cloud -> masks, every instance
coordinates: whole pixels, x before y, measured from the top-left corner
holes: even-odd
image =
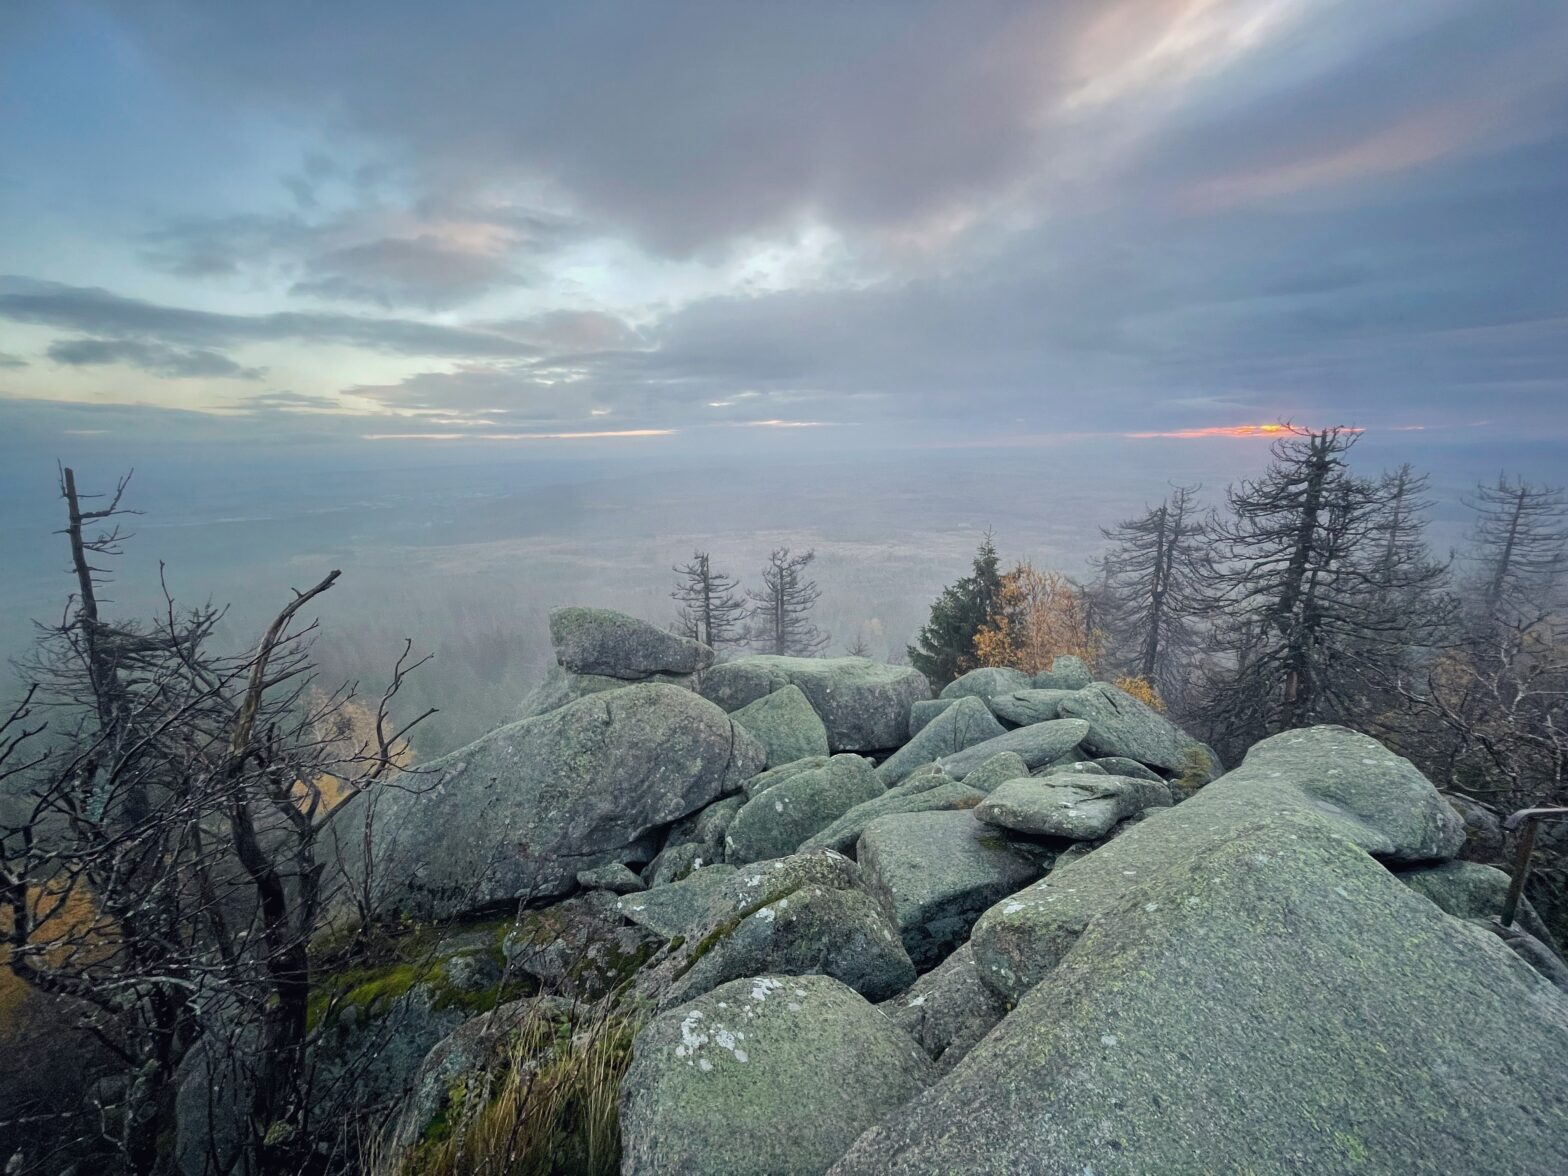
[[[105,290],[18,277],[0,277],[0,319],[91,333],[99,337],[151,339],[177,345],[220,347],[287,340],[357,346],[373,351],[420,356],[522,356],[536,353],[535,347],[493,331],[399,318],[355,316],[330,312],[279,312],[251,315],[230,314],[163,305],[146,300],[121,296]]]
[[[535,279],[538,259],[575,240],[579,229],[568,219],[505,203],[469,204],[431,200],[413,205],[387,203],[384,196],[356,184],[351,207],[311,216],[300,213],[177,218],[147,233],[141,258],[155,269],[182,277],[279,279],[297,296],[390,308],[449,309],[496,291],[524,285]],[[314,187],[293,189],[306,195],[305,210],[315,212]]]
[[[124,339],[83,339],[56,340],[48,349],[48,355],[54,362],[70,366],[93,366],[113,364],[125,364],[155,375],[171,378],[224,378],[259,379],[264,373],[262,369],[244,367],[215,352],[198,349],[181,349],[160,344]]]
[[[18,357],[5,352],[0,352],[0,369],[8,369],[15,370],[25,368],[29,366],[28,362]]]

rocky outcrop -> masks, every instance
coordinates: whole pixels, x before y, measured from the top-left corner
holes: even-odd
[[[577,872],[616,862],[645,862],[653,856],[652,838],[667,825],[734,791],[762,766],[764,749],[714,705],[687,691],[666,685],[644,684],[590,696],[551,713],[506,726],[402,780],[399,788],[365,792],[346,803],[335,827],[359,828],[364,806],[374,805],[372,887],[380,909],[437,918],[563,894],[575,887]],[[362,877],[366,866],[357,837],[345,837],[341,849],[351,877]]]
[[[1062,719],[1022,727],[977,744],[936,761],[945,773],[957,779],[964,779],[969,773],[1002,752],[1012,752],[1020,756],[1031,770],[1044,766],[1077,748],[1089,732],[1089,724],[1081,719]]]
[[[998,719],[1014,726],[1026,726],[1059,718],[1061,702],[1077,692],[1071,690],[1026,688],[988,699],[988,705]]]
[[[851,989],[825,976],[761,976],[737,980],[654,1018],[635,1039],[632,1062],[622,1087],[623,1172],[628,1176],[735,1176],[820,1173],[832,1165],[862,1131],[922,1090],[934,1076],[933,1064],[908,1036]]]
[[[1029,676],[1020,671],[1004,667],[982,667],[967,672],[945,686],[940,693],[941,699],[953,699],[971,697],[989,700],[996,696],[1030,688],[1031,682]]]
[[[901,939],[917,969],[932,967],[966,939],[975,920],[1000,898],[1027,885],[1042,873],[1050,858],[1046,850],[1031,852],[1009,843],[994,830],[978,822],[971,811],[937,811],[885,816],[870,822],[857,845],[857,855],[868,890],[880,897],[896,922]]]
[[[1097,768],[1098,776],[1080,781],[1056,783],[1054,777],[1012,779],[997,786],[974,810],[975,819],[1004,830],[1033,836],[1060,837],[1082,842],[1103,837],[1119,822],[1151,807],[1167,807],[1173,802],[1168,787],[1162,783],[1108,776]]]
[[[1221,769],[1216,755],[1149,706],[1109,683],[1096,683],[1060,700],[1058,711],[1062,717],[1086,720],[1091,726],[1082,743],[1092,756],[1122,756],[1173,774],[1198,776],[1197,786],[1218,775]]]
[[[937,772],[910,776],[906,781],[875,798],[855,806],[799,847],[801,851],[827,848],[842,853],[852,853],[860,836],[873,820],[893,814],[971,809],[983,799],[984,794],[966,783],[953,781]]]
[[[959,696],[953,704],[925,725],[902,747],[876,768],[877,777],[885,784],[892,785],[901,782],[917,768],[1005,734],[1005,729],[997,721],[980,698],[973,696]]]
[[[829,748],[826,728],[802,691],[792,683],[730,713],[732,720],[753,735],[767,750],[767,767],[771,768],[805,758],[829,755]]]
[[[714,661],[714,651],[700,642],[673,634],[641,620],[611,610],[574,606],[552,609],[549,619],[550,634],[558,664],[570,673],[603,676],[633,681],[659,674],[689,675],[705,669]]]
[[[856,754],[841,754],[832,757],[798,761],[763,775],[746,786],[750,797],[729,826],[725,838],[725,860],[737,865],[789,855],[820,830],[857,805],[882,795],[884,791],[869,762]]]
[[[800,688],[826,726],[830,751],[881,751],[899,747],[908,739],[911,704],[929,697],[930,689],[924,677],[911,668],[886,665],[859,658],[805,658],[753,654],[717,666],[703,676],[701,694],[732,712],[792,683]]]
[[[1031,680],[1031,687],[1037,689],[1053,689],[1075,691],[1091,685],[1095,679],[1081,658],[1071,655],[1062,655],[1054,659],[1050,670],[1036,673]]]
[[[1546,1175],[1568,1165],[1568,1076],[1556,1061],[1568,1046],[1568,1002],[1492,935],[1447,915],[1405,886],[1366,852],[1372,845],[1453,848],[1430,801],[1391,753],[1348,731],[1321,728],[1278,736],[1253,749],[1242,768],[993,907],[975,927],[972,944],[977,973],[989,991],[1018,1005],[937,1084],[866,1133],[833,1171],[839,1175],[967,1170],[1114,1174],[1227,1171],[1462,1171],[1483,1155],[1488,1170]],[[1314,787],[1331,761],[1341,776]]]
[[[895,1024],[912,1036],[944,1073],[955,1065],[1006,1015],[1008,1005],[981,982],[971,951],[966,944],[921,978],[911,988],[879,1006]]]

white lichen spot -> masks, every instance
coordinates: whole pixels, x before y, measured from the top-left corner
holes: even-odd
[[[745,883],[748,888],[756,887],[761,884],[763,880],[761,875],[751,875],[746,878]]]
[[[1100,1039],[1102,1045],[1108,1048],[1118,1046],[1118,1037],[1113,1034],[1103,1034]]]
[[[1145,904],[1143,909],[1147,913],[1153,913],[1159,909],[1159,903],[1151,901]]]
[[[776,801],[774,805],[775,811],[781,814],[784,810],[784,805],[782,801]]]
[[[773,907],[765,907],[755,913],[755,917],[758,921],[766,923],[772,923],[776,917],[776,913]]]
[[[777,990],[783,987],[782,982],[769,977],[759,977],[753,981],[753,985],[750,994],[752,1000],[760,1003],[765,1001],[769,993]]]
[[[906,1003],[906,1007],[922,1007],[926,1002],[926,995],[922,994],[911,999]]]
[[[741,1049],[737,1049],[733,1051],[734,1058],[737,1062],[744,1063],[749,1062],[749,1056],[745,1050]]]
[[[1189,906],[1196,906],[1200,904],[1200,900],[1196,895],[1190,896],[1186,900],[1186,904]]]
[[[800,1003],[793,1001],[787,1003],[787,1009],[792,1012],[799,1012],[802,1007]]]
[[[1024,909],[1024,904],[1017,901],[1010,901],[1004,905],[1002,912],[1005,915],[1010,915]]]
[[[707,1058],[702,1058],[697,1061],[698,1068],[704,1072],[709,1072],[713,1069],[712,1064]]]

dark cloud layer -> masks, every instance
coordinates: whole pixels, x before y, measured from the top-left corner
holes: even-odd
[[[1085,0],[631,5],[594,0],[563,6],[393,2],[214,4],[190,0],[102,0],[96,7],[168,87],[220,113],[307,122],[325,145],[278,178],[290,210],[229,207],[164,219],[138,242],[145,265],[192,283],[183,303],[31,279],[0,285],[0,319],[69,333],[44,349],[59,364],[121,362],[161,376],[253,374],[235,350],[259,343],[348,347],[416,360],[403,379],[352,382],[351,402],[463,431],[603,424],[657,427],[786,418],[922,428],[941,435],[1185,427],[1282,416],[1457,427],[1484,416],[1530,432],[1567,430],[1568,247],[1568,10],[1557,0],[1419,0],[1375,7],[1324,0]],[[250,315],[201,311],[203,284],[268,279],[284,309]],[[608,241],[644,273],[556,271],[567,250]],[[564,292],[558,309],[506,318],[484,301],[551,283]],[[659,277],[684,265],[710,275],[696,296]],[[277,400],[268,409],[301,416],[325,407]],[[309,309],[330,302],[373,313]]]

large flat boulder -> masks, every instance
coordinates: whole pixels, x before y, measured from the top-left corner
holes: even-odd
[[[869,823],[856,845],[864,886],[881,899],[894,918],[905,947],[918,969],[934,966],[967,938],[971,925],[990,905],[1037,879],[1046,867],[1042,856],[1017,849],[995,830],[976,821],[971,811],[934,811],[883,816]]]
[[[700,642],[674,634],[634,617],[607,609],[574,606],[552,609],[549,618],[550,635],[558,664],[571,673],[636,680],[658,674],[691,674],[706,669],[714,660],[714,650]]]
[[[899,747],[908,740],[910,708],[914,702],[929,698],[931,688],[923,675],[909,667],[892,666],[860,658],[804,658],[754,654],[716,666],[702,677],[701,693],[728,711],[736,710],[792,683],[802,690],[826,726],[830,751],[879,751]]]
[[[826,728],[803,692],[797,686],[790,684],[732,712],[732,720],[754,735],[767,749],[767,766],[771,768],[805,758],[829,755],[829,748]]]
[[[1092,756],[1123,756],[1176,775],[1193,775],[1197,786],[1218,775],[1221,769],[1215,754],[1145,703],[1109,683],[1094,683],[1059,701],[1058,711],[1062,717],[1088,720],[1091,729],[1082,742]]]
[[[884,789],[868,761],[858,755],[842,754],[821,760],[803,760],[766,774],[762,779],[782,777],[760,788],[755,781],[748,790],[752,794],[729,825],[725,837],[725,861],[738,865],[791,855],[808,839],[855,806],[883,794]]]
[[[1059,718],[1061,701],[1077,692],[1070,690],[1025,688],[988,699],[988,706],[999,719],[1014,726],[1026,726]]]
[[[992,714],[982,699],[970,695],[958,697],[953,704],[926,724],[902,747],[876,768],[877,777],[889,785],[898,784],[917,768],[1004,734],[1005,730]]]
[[[944,699],[972,697],[988,700],[996,696],[1030,688],[1030,676],[1016,669],[1004,667],[981,667],[967,672],[945,686],[938,696]]]
[[[1568,1170],[1568,1002],[1491,934],[1445,914],[1401,883],[1300,792],[1227,785],[1224,779],[994,907],[976,927],[972,943],[978,974],[994,993],[1019,1003],[944,1079],[863,1136],[833,1171],[837,1176],[973,1171],[1116,1176],[1157,1173],[1504,1172],[1540,1176]]]
[[[1089,732],[1089,724],[1082,719],[1059,719],[1016,729],[936,760],[945,773],[957,779],[962,779],[994,757],[1004,752],[1013,752],[1022,758],[1031,770],[1044,766],[1075,749]]]
[[[866,1128],[921,1091],[935,1077],[932,1063],[907,1035],[851,989],[824,976],[760,976],[735,980],[695,1000],[656,1016],[635,1039],[632,1062],[622,1084],[621,1123],[624,1176],[809,1176],[826,1171]]]
[[[1151,807],[1167,807],[1173,802],[1168,787],[1162,783],[1100,775],[1057,783],[1057,777],[1011,779],[995,787],[973,811],[977,820],[1004,830],[1031,835],[1087,841],[1104,837],[1117,823]]]
[[[593,695],[545,715],[510,724],[398,781],[399,787],[364,792],[345,803],[333,828],[359,830],[366,807],[373,805],[371,895],[378,909],[426,917],[443,917],[561,895],[576,887],[576,873],[614,862],[648,861],[657,831],[740,787],[763,764],[764,748],[717,707],[689,691],[661,684],[643,684]],[[339,847],[351,880],[366,876],[360,836],[343,834]]]
[[[855,806],[799,847],[802,852],[817,849],[831,849],[841,853],[850,853],[867,826],[876,819],[893,814],[971,809],[985,797],[983,793],[967,784],[934,773],[911,776],[903,783],[872,799]]]

